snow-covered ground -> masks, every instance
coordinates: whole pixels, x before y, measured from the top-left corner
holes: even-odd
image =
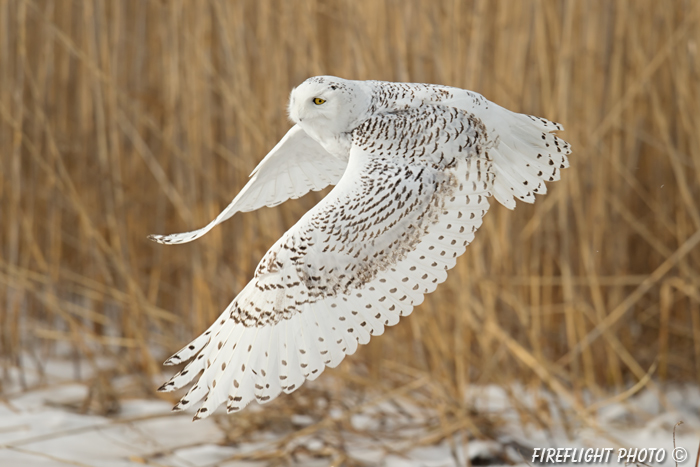
[[[684,422],[676,428],[676,446],[687,450],[690,459],[678,465],[693,467],[700,437],[700,389],[695,386],[666,387],[660,400],[656,391],[647,389],[623,402],[611,403],[592,412],[590,424],[567,428],[557,415],[566,405],[549,397],[551,419],[543,421],[548,429],[523,424],[520,410],[514,407],[503,389],[493,386],[471,388],[467,406],[482,416],[465,415],[462,428],[445,440],[438,429],[432,436],[424,420],[440,418],[438,413],[411,405],[411,400],[378,398],[376,403],[366,403],[354,410],[345,429],[325,429],[348,414],[336,409],[329,410],[326,421],[302,413],[249,434],[242,443],[230,438],[237,425],[236,416],[211,417],[193,424],[190,413],[173,414],[169,401],[123,398],[115,414],[106,416],[91,415],[84,402],[90,399],[87,385],[49,378],[31,385],[33,389],[23,390],[5,385],[0,398],[0,466],[41,466],[66,465],[115,467],[141,465],[191,467],[198,466],[269,466],[274,453],[280,453],[278,465],[319,466],[336,465],[359,465],[397,467],[420,466],[432,467],[461,465],[532,464],[533,448],[614,448],[606,465],[625,465],[618,461],[619,448],[665,448],[665,459],[661,463],[647,460],[645,464],[673,466],[673,430],[678,421]],[[490,436],[467,436],[484,427],[474,426],[485,416],[500,420],[497,428],[488,429]],[[513,387],[525,406],[534,402],[533,395]],[[275,407],[253,405],[250,409],[261,414]],[[67,374],[57,363],[55,373]]]

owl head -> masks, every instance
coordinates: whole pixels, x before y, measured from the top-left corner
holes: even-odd
[[[331,76],[319,76],[308,79],[291,91],[288,110],[290,119],[312,135],[346,133],[351,131],[367,118],[370,105],[371,98],[360,82],[348,80]]]

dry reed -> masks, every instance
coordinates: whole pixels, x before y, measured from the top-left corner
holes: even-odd
[[[284,108],[289,90],[310,75],[331,74],[349,78],[442,83],[475,90],[506,107],[560,121],[574,149],[570,168],[535,205],[520,204],[513,213],[494,205],[476,239],[443,286],[409,317],[330,372],[352,387],[392,392],[429,375],[429,396],[441,414],[438,436],[471,427],[461,394],[471,385],[519,381],[529,387],[543,386],[567,400],[580,420],[588,420],[584,394],[619,399],[625,388],[645,386],[660,393],[664,381],[700,381],[700,56],[700,3],[692,1],[618,0],[429,1],[359,0],[64,1],[0,0],[0,361],[4,369],[22,366],[21,357],[44,361],[62,342],[75,358],[112,357],[118,366],[112,372],[143,376],[143,387],[150,391],[166,351],[174,351],[207,326],[245,284],[265,250],[323,195],[316,193],[278,207],[238,215],[194,244],[166,247],[146,241],[146,234],[184,231],[204,225],[236,194],[255,165],[289,128]],[[274,402],[279,409],[295,402],[294,395]],[[532,419],[546,425],[546,412]],[[658,359],[657,373],[646,374]]]

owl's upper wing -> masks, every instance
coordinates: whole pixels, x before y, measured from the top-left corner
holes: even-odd
[[[205,417],[225,401],[230,412],[239,410],[255,399],[263,403],[299,387],[307,379],[315,379],[327,365],[333,367],[373,336],[382,334],[385,326],[394,325],[446,279],[448,271],[471,240],[489,206],[488,199],[493,182],[491,164],[484,153],[489,144],[478,120],[461,110],[445,107],[431,107],[375,116],[354,131],[348,167],[340,183],[281,238],[263,258],[254,277],[214,324],[203,334],[168,360],[167,365],[192,360],[187,367],[160,388],[165,392],[182,387],[201,374],[198,381],[174,408],[179,411],[205,398],[194,419]]]
[[[217,225],[232,217],[235,213],[252,211],[264,206],[272,207],[289,199],[301,197],[310,191],[316,191],[338,182],[344,173],[347,162],[338,159],[330,154],[319,144],[304,132],[298,125],[294,125],[280,141],[257,166],[251,174],[251,179],[227,207],[208,225],[195,231],[168,235],[152,235],[148,237],[158,243],[171,244],[186,243],[201,237]]]
[[[483,124],[493,144],[489,151],[489,157],[493,162],[495,181],[493,189],[494,198],[509,209],[514,209],[516,205],[515,199],[534,204],[536,194],[547,194],[545,182],[559,181],[561,169],[569,167],[567,155],[571,153],[570,145],[556,136],[554,132],[563,130],[562,125],[539,117],[513,112],[489,101],[478,93],[462,89],[436,85],[412,85],[411,90],[424,101],[458,108],[476,116]]]

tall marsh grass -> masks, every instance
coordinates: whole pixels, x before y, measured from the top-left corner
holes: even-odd
[[[526,387],[543,387],[565,399],[577,417],[588,419],[584,394],[621,399],[645,385],[660,394],[664,381],[700,382],[700,4],[696,1],[617,0],[381,1],[280,0],[140,1],[0,0],[0,361],[4,370],[23,367],[27,358],[42,362],[58,347],[102,370],[97,358],[110,357],[117,362],[110,374],[137,374],[151,392],[164,354],[177,350],[211,322],[246,283],[266,249],[325,193],[314,193],[278,207],[238,215],[191,245],[163,246],[148,242],[147,234],[180,232],[203,226],[233,198],[257,163],[287,130],[286,103],[290,89],[311,75],[330,74],[347,78],[440,83],[475,90],[503,106],[561,122],[572,145],[571,168],[533,205],[519,204],[514,213],[494,204],[475,240],[445,283],[408,317],[330,372],[350,384],[384,391],[428,387],[445,433],[468,426],[461,395],[473,384],[520,382]],[[293,395],[273,402],[281,409],[294,400]]]

